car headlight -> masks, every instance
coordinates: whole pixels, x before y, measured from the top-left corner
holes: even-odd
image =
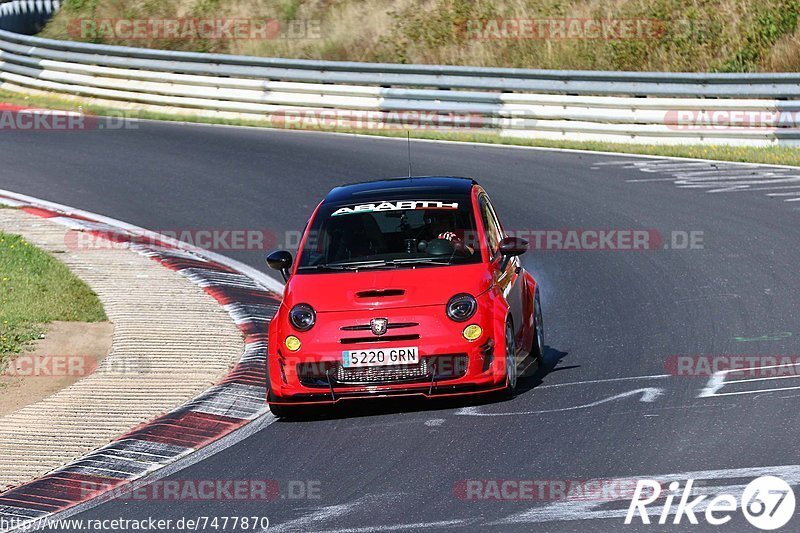
[[[474,297],[465,293],[454,295],[449,301],[446,308],[447,316],[451,319],[458,322],[462,322],[467,320],[473,316],[477,310],[477,303]]]
[[[300,331],[306,331],[310,329],[314,326],[316,319],[316,314],[313,308],[307,304],[298,304],[292,308],[289,314],[289,320],[294,328]]]

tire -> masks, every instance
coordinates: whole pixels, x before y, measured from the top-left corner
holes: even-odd
[[[508,399],[513,398],[518,378],[518,367],[516,359],[516,343],[514,337],[513,325],[510,319],[506,321],[505,332],[505,339],[506,353],[505,357],[506,369],[506,385],[502,392],[502,396]]]
[[[537,362],[540,367],[544,364],[544,329],[542,312],[538,289],[536,291],[534,298],[534,329],[532,343],[532,349],[530,354]]]
[[[268,406],[273,415],[278,418],[290,419],[298,414],[298,407],[290,406],[279,404],[268,403]],[[273,397],[270,391],[267,402],[273,401]]]

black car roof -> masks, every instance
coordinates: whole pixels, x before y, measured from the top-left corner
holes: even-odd
[[[440,176],[421,176],[417,177],[394,178],[382,180],[341,185],[331,190],[325,198],[325,202],[339,202],[379,200],[394,197],[403,196],[450,197],[470,195],[472,187],[478,183],[472,178]]]

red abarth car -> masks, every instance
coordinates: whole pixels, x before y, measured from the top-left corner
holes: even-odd
[[[267,256],[269,267],[281,271],[287,282],[282,303],[269,326],[269,406],[276,416],[291,416],[294,406],[336,403],[346,399],[397,396],[436,397],[501,392],[512,395],[519,373],[541,363],[544,347],[542,315],[537,284],[518,259],[528,248],[526,240],[506,236],[487,194],[473,179],[449,177],[415,177],[354,184],[334,188],[313,212],[301,241],[296,263],[288,251],[276,251]]]

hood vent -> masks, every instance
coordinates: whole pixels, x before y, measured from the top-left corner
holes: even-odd
[[[368,290],[355,293],[358,298],[376,298],[391,297],[402,296],[406,293],[404,289],[378,289],[374,290]]]

